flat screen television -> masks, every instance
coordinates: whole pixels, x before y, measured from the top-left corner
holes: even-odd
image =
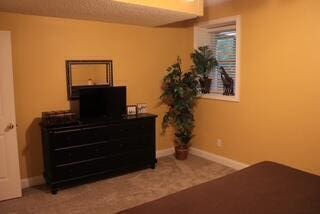
[[[126,86],[117,86],[115,87],[108,87],[90,88],[80,89],[80,118],[84,119],[88,118],[92,119],[101,118],[119,118],[126,114]]]

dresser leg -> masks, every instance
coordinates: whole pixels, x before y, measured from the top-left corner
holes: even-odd
[[[155,169],[156,165],[157,164],[151,164],[150,168],[153,169]]]
[[[51,193],[54,195],[56,195],[58,191],[58,189],[56,188],[51,188]]]

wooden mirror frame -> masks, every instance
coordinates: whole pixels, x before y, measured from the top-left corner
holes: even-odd
[[[75,100],[79,99],[79,90],[83,88],[96,88],[108,86],[113,86],[113,69],[112,60],[66,60],[66,66],[67,84],[67,88],[68,100]],[[106,66],[106,80],[110,80],[108,84],[100,85],[90,85],[76,86],[72,86],[72,65],[79,65],[84,64],[84,65],[93,64],[105,64]]]

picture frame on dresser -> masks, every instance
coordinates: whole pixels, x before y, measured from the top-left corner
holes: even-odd
[[[142,114],[147,113],[147,104],[145,103],[137,103],[136,107],[137,105],[137,114]]]
[[[137,106],[135,105],[128,105],[127,108],[127,115],[131,116],[132,115],[136,115],[137,113]]]

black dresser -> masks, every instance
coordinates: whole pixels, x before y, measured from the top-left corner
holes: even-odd
[[[80,121],[76,124],[70,125],[61,125],[53,127],[47,127],[41,124],[44,162],[44,177],[53,194],[57,193],[58,188],[66,186],[73,185],[117,175],[144,168],[154,168],[156,163],[155,148],[155,123],[156,115],[148,114],[141,114],[143,115],[131,116],[120,119],[106,120],[102,119],[96,120]]]

